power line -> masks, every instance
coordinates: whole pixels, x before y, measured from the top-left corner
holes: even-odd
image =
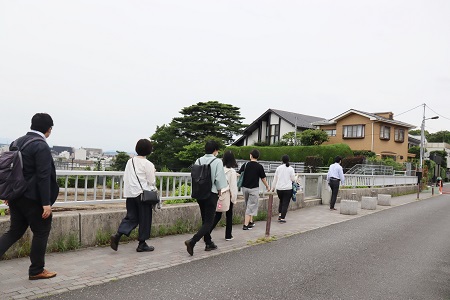
[[[409,109],[409,110],[402,113],[396,115],[396,117],[411,111],[418,108],[419,107],[423,106],[423,104],[421,104],[411,109]]]
[[[432,109],[427,105],[425,103],[426,107],[439,116],[445,119],[450,120],[450,118],[444,116],[438,113]]]

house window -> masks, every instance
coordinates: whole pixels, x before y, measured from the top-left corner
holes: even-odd
[[[270,144],[271,144],[275,143],[279,141],[280,129],[279,123],[275,125],[271,125],[270,132]]]
[[[324,130],[327,134],[329,136],[336,136],[336,129],[327,129],[329,130]]]
[[[388,126],[381,126],[380,129],[380,139],[387,140],[391,139],[390,138],[390,127]]]
[[[365,125],[347,125],[343,126],[343,138],[364,138],[365,134]]]
[[[396,128],[395,127],[394,134],[394,138],[396,142],[404,142],[405,129],[404,131],[404,129]]]

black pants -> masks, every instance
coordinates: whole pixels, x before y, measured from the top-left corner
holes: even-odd
[[[232,234],[233,210],[233,204],[231,201],[229,210],[225,212],[226,216],[226,224],[225,239],[229,239],[232,238]],[[211,231],[211,233],[220,220],[222,216],[222,212],[216,212],[214,221]]]
[[[333,209],[335,205],[339,189],[340,182],[339,180],[335,180],[331,179],[329,184],[332,192],[331,196],[330,205],[330,209]]]
[[[210,233],[214,222],[218,198],[218,194],[212,192],[208,199],[198,199],[197,202],[200,208],[201,215],[202,221],[202,225],[198,231],[193,237],[192,241],[194,245],[196,243],[203,237],[206,244],[211,244],[212,241]]]
[[[10,228],[4,235],[0,237],[0,257],[17,241],[23,236],[29,226],[33,234],[30,253],[30,258],[31,264],[29,268],[29,275],[32,276],[39,274],[44,271],[45,261],[45,255],[47,244],[52,222],[52,214],[46,219],[42,219],[43,209],[41,204],[37,201],[30,200],[25,198],[22,198],[9,202],[10,218]]]
[[[144,241],[150,238],[151,227],[152,219],[152,206],[144,203],[140,201],[140,196],[133,198],[126,198],[126,206],[127,212],[126,216],[122,221],[118,229],[118,233],[123,234],[129,236],[132,230],[136,228],[139,224],[138,235],[138,241]]]
[[[287,213],[290,201],[292,197],[293,190],[291,189],[289,190],[277,190],[277,194],[280,201],[279,206],[279,212],[281,215],[281,219],[285,219],[285,217]]]

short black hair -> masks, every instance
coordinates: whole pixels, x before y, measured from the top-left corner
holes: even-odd
[[[290,160],[288,155],[287,154],[282,156],[282,162],[287,166],[285,167],[289,167],[290,164],[289,163]]]
[[[44,134],[54,125],[53,121],[50,115],[46,113],[37,113],[32,117],[31,121],[31,125],[30,129],[33,130],[38,131]]]
[[[140,156],[146,156],[152,153],[153,146],[149,139],[140,139],[137,143],[135,149],[136,153]]]
[[[210,140],[206,142],[205,147],[205,154],[211,154],[215,151],[220,149],[218,142],[217,142],[213,140]]]
[[[227,150],[224,154],[222,159],[223,163],[223,167],[224,166],[228,168],[234,168],[238,166],[234,156],[233,152],[229,150]]]
[[[341,162],[342,158],[340,156],[336,156],[334,162],[337,163]]]
[[[254,149],[250,152],[250,156],[251,154],[253,158],[258,159],[260,155],[260,154],[259,150],[255,149]]]

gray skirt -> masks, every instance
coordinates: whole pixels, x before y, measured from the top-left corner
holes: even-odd
[[[246,210],[245,214],[247,215],[256,216],[258,212],[258,210],[259,188],[254,188],[250,189],[248,188],[242,187],[242,190],[246,206]]]

